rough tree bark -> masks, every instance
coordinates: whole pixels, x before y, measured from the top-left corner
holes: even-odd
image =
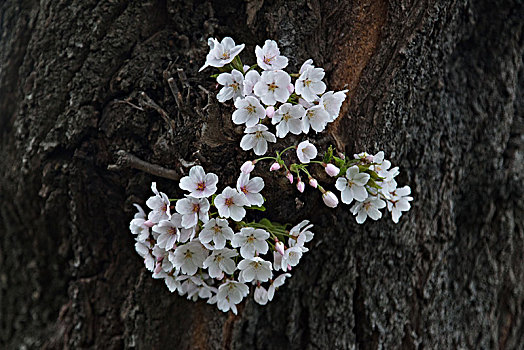
[[[4,348],[80,348],[273,349],[522,348],[524,333],[524,253],[522,133],[523,129],[522,4],[519,0],[494,2],[490,0],[418,1],[354,0],[244,1],[6,0],[0,7],[0,346]],[[307,216],[316,224],[314,245],[271,305],[260,307],[250,299],[236,318],[213,307],[170,294],[162,282],[151,279],[133,249],[133,239],[127,228],[135,202],[144,203],[152,180],[168,193],[177,193],[177,183],[126,166],[117,151],[123,151],[173,171],[174,177],[186,172],[188,163],[195,162],[220,175],[222,183],[232,183],[245,154],[239,150],[239,131],[229,123],[231,109],[215,103],[213,81],[197,70],[205,58],[208,36],[228,36],[247,44],[247,52],[267,38],[276,39],[295,67],[309,57],[326,69],[329,86],[350,89],[350,97],[338,122],[329,128],[329,136],[316,140],[324,146],[334,144],[349,153],[383,149],[401,169],[401,181],[413,187],[414,207],[396,226],[388,220],[357,225],[345,206],[334,211],[323,208],[316,194],[299,195],[275,175],[264,174],[274,185],[266,190],[272,220],[295,222]],[[165,77],[173,77],[181,97],[175,101]],[[147,96],[165,110],[166,117],[148,103]]]

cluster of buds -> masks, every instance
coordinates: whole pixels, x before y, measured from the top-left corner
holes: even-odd
[[[219,102],[233,101],[236,109],[232,115],[232,122],[238,125],[245,125],[245,134],[240,143],[241,148],[246,151],[252,149],[256,155],[264,155],[268,148],[268,142],[275,143],[277,138],[284,138],[289,133],[297,135],[306,134],[312,129],[316,132],[321,132],[338,117],[341,106],[346,97],[347,90],[326,92],[326,85],[322,80],[325,74],[323,68],[315,67],[311,59],[304,62],[298,73],[290,74],[283,70],[288,66],[288,58],[282,55],[275,41],[267,39],[263,47],[257,46],[255,50],[257,64],[250,66],[244,65],[238,55],[244,48],[244,44],[236,45],[232,38],[226,37],[220,42],[215,39],[209,39],[208,43],[210,51],[201,70],[209,66],[218,67],[221,73],[213,75],[219,85],[223,86],[217,95]],[[275,125],[276,135],[268,130],[271,125]]]
[[[141,207],[135,204],[138,211],[130,223],[130,230],[136,237],[135,248],[154,278],[163,279],[171,292],[177,291],[181,295],[187,295],[188,299],[206,299],[208,303],[217,305],[220,310],[237,313],[237,306],[249,293],[249,285],[253,286],[255,302],[263,305],[273,299],[276,289],[284,284],[285,279],[291,276],[290,272],[299,262],[303,254],[309,250],[304,245],[313,238],[313,233],[308,230],[313,226],[306,220],[288,230],[285,226],[263,219],[258,222],[245,222],[246,209],[264,210],[264,199],[260,193],[264,186],[263,180],[259,177],[250,178],[249,174],[241,172],[235,188],[226,187],[217,195],[218,176],[212,173],[206,173],[200,165],[190,168],[189,176],[182,178],[179,184],[181,189],[190,192],[182,199],[169,199],[167,195],[157,190],[156,183],[152,184],[153,195],[145,203],[150,210],[147,215]]]

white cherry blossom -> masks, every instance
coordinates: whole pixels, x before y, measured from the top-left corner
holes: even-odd
[[[144,263],[146,267],[146,269],[152,272],[154,270],[155,264],[155,259],[152,253],[149,242],[136,242],[135,245],[135,249],[140,256],[144,259]]]
[[[303,252],[307,251],[308,249],[302,246],[296,246],[290,247],[286,249],[282,258],[281,265],[282,270],[286,271],[286,268],[291,267],[298,265],[299,261],[303,254]]]
[[[263,287],[259,285],[259,286],[256,287],[254,293],[254,301],[261,305],[266,305],[268,301],[268,291]]]
[[[241,270],[239,277],[239,280],[246,282],[250,282],[254,280],[262,282],[268,281],[272,276],[271,263],[259,257],[252,257],[254,258],[246,259],[242,260],[238,265],[238,269]]]
[[[246,199],[249,203],[249,205],[256,206],[261,206],[264,202],[263,196],[259,193],[264,187],[264,180],[260,177],[255,177],[250,180],[250,174],[246,174],[241,172],[239,177],[237,181],[237,191],[245,195]]]
[[[346,98],[346,94],[349,90],[344,90],[335,92],[330,91],[323,94],[319,101],[319,105],[322,105],[329,115],[329,122],[334,121],[339,115],[342,104]]]
[[[222,311],[226,312],[230,310],[235,314],[237,314],[236,304],[240,303],[249,293],[249,288],[243,283],[236,281],[227,281],[221,285],[218,289],[217,298],[217,307]]]
[[[176,268],[180,269],[182,273],[189,275],[193,275],[197,272],[198,268],[202,268],[204,260],[208,257],[208,250],[198,241],[194,240],[186,244],[177,247],[173,254],[169,256],[170,261]]]
[[[292,105],[289,103],[285,103],[276,110],[273,118],[272,119],[272,124],[277,124],[276,129],[277,130],[276,137],[282,138],[286,136],[289,132],[296,135],[301,134],[303,126],[302,118],[306,116],[306,111],[303,106],[299,105]]]
[[[283,103],[288,100],[290,93],[287,87],[291,82],[291,78],[288,73],[280,70],[275,71],[264,71],[261,76],[260,80],[254,85],[254,94],[260,98],[265,105],[275,105],[277,101]]]
[[[225,246],[227,240],[232,240],[234,233],[232,229],[230,228],[227,220],[218,218],[212,218],[205,224],[203,228],[198,237],[200,241],[206,248],[211,250],[216,249],[223,249]],[[213,242],[213,245],[210,243]]]
[[[222,278],[224,273],[229,274],[229,275],[233,274],[236,268],[236,265],[232,258],[239,255],[238,254],[237,250],[225,248],[223,249],[219,249],[212,251],[211,255],[207,257],[203,263],[203,267],[208,269],[210,278]]]
[[[291,277],[291,273],[284,273],[275,278],[268,289],[268,292],[267,297],[270,302],[274,298],[274,294],[277,288],[282,286],[285,282],[285,279]]]
[[[148,219],[154,223],[158,223],[162,220],[167,220],[170,216],[170,204],[169,199],[165,193],[159,192],[156,187],[156,182],[153,182],[151,188],[155,195],[151,197],[146,201],[146,205],[152,210],[148,215]]]
[[[263,155],[267,152],[268,142],[276,143],[276,139],[275,135],[268,131],[267,132],[268,128],[264,125],[258,124],[253,127],[249,127],[245,129],[246,136],[245,134],[241,141],[240,145],[242,149],[246,151],[252,149],[256,155]]]
[[[235,234],[232,240],[232,246],[236,248],[240,247],[240,253],[243,258],[246,259],[254,257],[256,253],[262,254],[266,254],[269,248],[266,241],[269,237],[269,233],[262,229],[257,229],[250,227],[242,228],[240,232]]]
[[[175,208],[178,213],[182,215],[182,219],[181,224],[183,228],[189,228],[193,227],[197,225],[199,219],[205,224],[208,220],[208,213],[210,206],[209,201],[205,198],[195,198],[188,195],[186,198],[178,200],[176,204]]]
[[[387,205],[389,211],[391,212],[393,221],[397,224],[403,211],[408,211],[411,207],[409,202],[414,199],[410,196],[411,190],[409,186],[405,186],[397,189],[391,193],[391,199],[388,200]]]
[[[255,51],[258,66],[263,69],[272,71],[275,70],[280,70],[284,68],[288,65],[288,60],[285,56],[281,56],[277,44],[274,40],[266,40],[264,45],[261,49],[257,44]]]
[[[237,110],[233,112],[232,117],[233,123],[238,124],[244,124],[248,127],[252,127],[256,125],[260,120],[265,118],[266,112],[264,108],[256,97],[251,96],[247,96],[245,99],[239,98],[234,103]]]
[[[179,183],[179,187],[184,190],[189,191],[191,196],[195,198],[201,198],[208,197],[214,194],[217,189],[218,177],[215,173],[210,173],[206,174],[203,168],[197,165],[192,167],[189,172],[189,176],[186,176],[181,179]]]
[[[308,141],[307,140],[302,142],[297,146],[296,154],[297,153],[298,160],[302,163],[308,163],[317,156],[317,150],[315,146]]]
[[[325,128],[329,120],[329,115],[327,111],[320,105],[316,105],[311,107],[306,110],[306,114],[303,119],[303,132],[307,134],[311,128],[317,132],[322,132]]]
[[[221,43],[217,41],[219,40],[212,38],[208,39],[208,44],[210,48],[210,51],[207,56],[205,64],[198,70],[201,71],[209,66],[218,67],[222,67],[227,64],[233,61],[233,60],[244,48],[245,44],[236,45],[233,39],[229,37],[224,37]]]
[[[318,97],[318,95],[324,93],[326,89],[326,85],[322,80],[325,75],[324,68],[315,68],[311,66],[306,69],[301,73],[299,77],[295,83],[295,89],[296,93],[309,102],[315,101]]]
[[[153,227],[153,231],[159,233],[157,240],[158,247],[168,250],[172,249],[180,238],[180,233],[177,226],[178,222],[178,218],[173,215],[170,220],[163,220],[159,223]]]
[[[244,92],[243,92],[245,96],[254,96],[254,92],[253,91],[255,84],[259,81],[261,77],[257,70],[249,70],[251,71],[247,72],[244,78]]]
[[[338,190],[341,191],[341,201],[346,204],[350,204],[354,200],[362,202],[368,197],[368,193],[365,187],[370,178],[370,175],[366,173],[360,173],[358,166],[355,165],[347,169],[345,177],[339,177],[337,180],[335,185]]]
[[[224,86],[217,95],[218,102],[224,102],[230,99],[236,100],[236,98],[243,96],[244,92],[244,87],[243,85],[244,77],[242,73],[235,69],[233,69],[231,73],[221,73],[217,78],[217,83]]]
[[[137,235],[136,239],[140,242],[144,242],[148,238],[150,234],[149,227],[145,224],[146,220],[146,216],[144,211],[138,204],[134,204],[138,211],[133,218],[130,223],[129,228],[132,234]]]
[[[296,237],[296,240],[292,238],[288,239],[289,246],[292,247],[296,245],[299,246],[304,246],[305,243],[311,241],[315,234],[308,230],[314,225],[309,223],[309,220],[303,220],[302,222],[290,229],[290,235]]]
[[[382,200],[378,198],[374,197],[369,197],[363,202],[357,202],[351,209],[352,214],[357,216],[356,219],[357,223],[361,224],[366,221],[368,215],[372,220],[377,220],[382,217],[382,213],[377,209],[383,209],[387,204]]]
[[[236,221],[240,221],[245,216],[246,210],[242,207],[250,205],[243,193],[240,193],[236,190],[228,186],[224,189],[222,193],[217,196],[214,201],[215,207],[217,208],[219,216],[226,218],[230,218]]]

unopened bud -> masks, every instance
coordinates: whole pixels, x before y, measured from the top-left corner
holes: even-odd
[[[281,167],[279,163],[276,162],[272,164],[270,168],[270,171],[275,171],[280,169]]]
[[[150,220],[146,220],[143,224],[148,227],[152,227],[156,224]]]
[[[300,179],[297,183],[297,188],[299,192],[303,193],[305,188],[305,186],[304,181],[303,183]]]
[[[284,252],[285,248],[284,244],[280,241],[276,242],[275,246],[275,250],[283,256],[284,256]]]
[[[291,183],[293,183],[293,175],[289,172],[287,172],[286,177],[290,182]]]
[[[331,163],[327,164],[324,163],[325,171],[329,176],[335,176],[339,174],[340,170],[339,168],[332,164]]]
[[[274,106],[268,106],[266,109],[266,116],[271,119],[271,117],[272,119],[275,113],[275,109]]]
[[[294,86],[293,84],[289,84],[287,87],[288,92],[291,94],[294,92]]]
[[[338,204],[338,199],[335,194],[330,191],[325,191],[322,196],[322,198],[324,202],[328,207],[335,208]]]
[[[243,173],[248,174],[253,171],[255,167],[255,163],[252,161],[246,161],[241,167],[240,169]]]
[[[313,188],[317,188],[318,184],[317,180],[313,178],[309,178],[309,185],[313,187]]]

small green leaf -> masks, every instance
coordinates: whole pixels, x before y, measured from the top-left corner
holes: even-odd
[[[266,208],[263,206],[249,206],[251,207],[246,207],[246,209],[255,210],[262,211],[266,211]]]

